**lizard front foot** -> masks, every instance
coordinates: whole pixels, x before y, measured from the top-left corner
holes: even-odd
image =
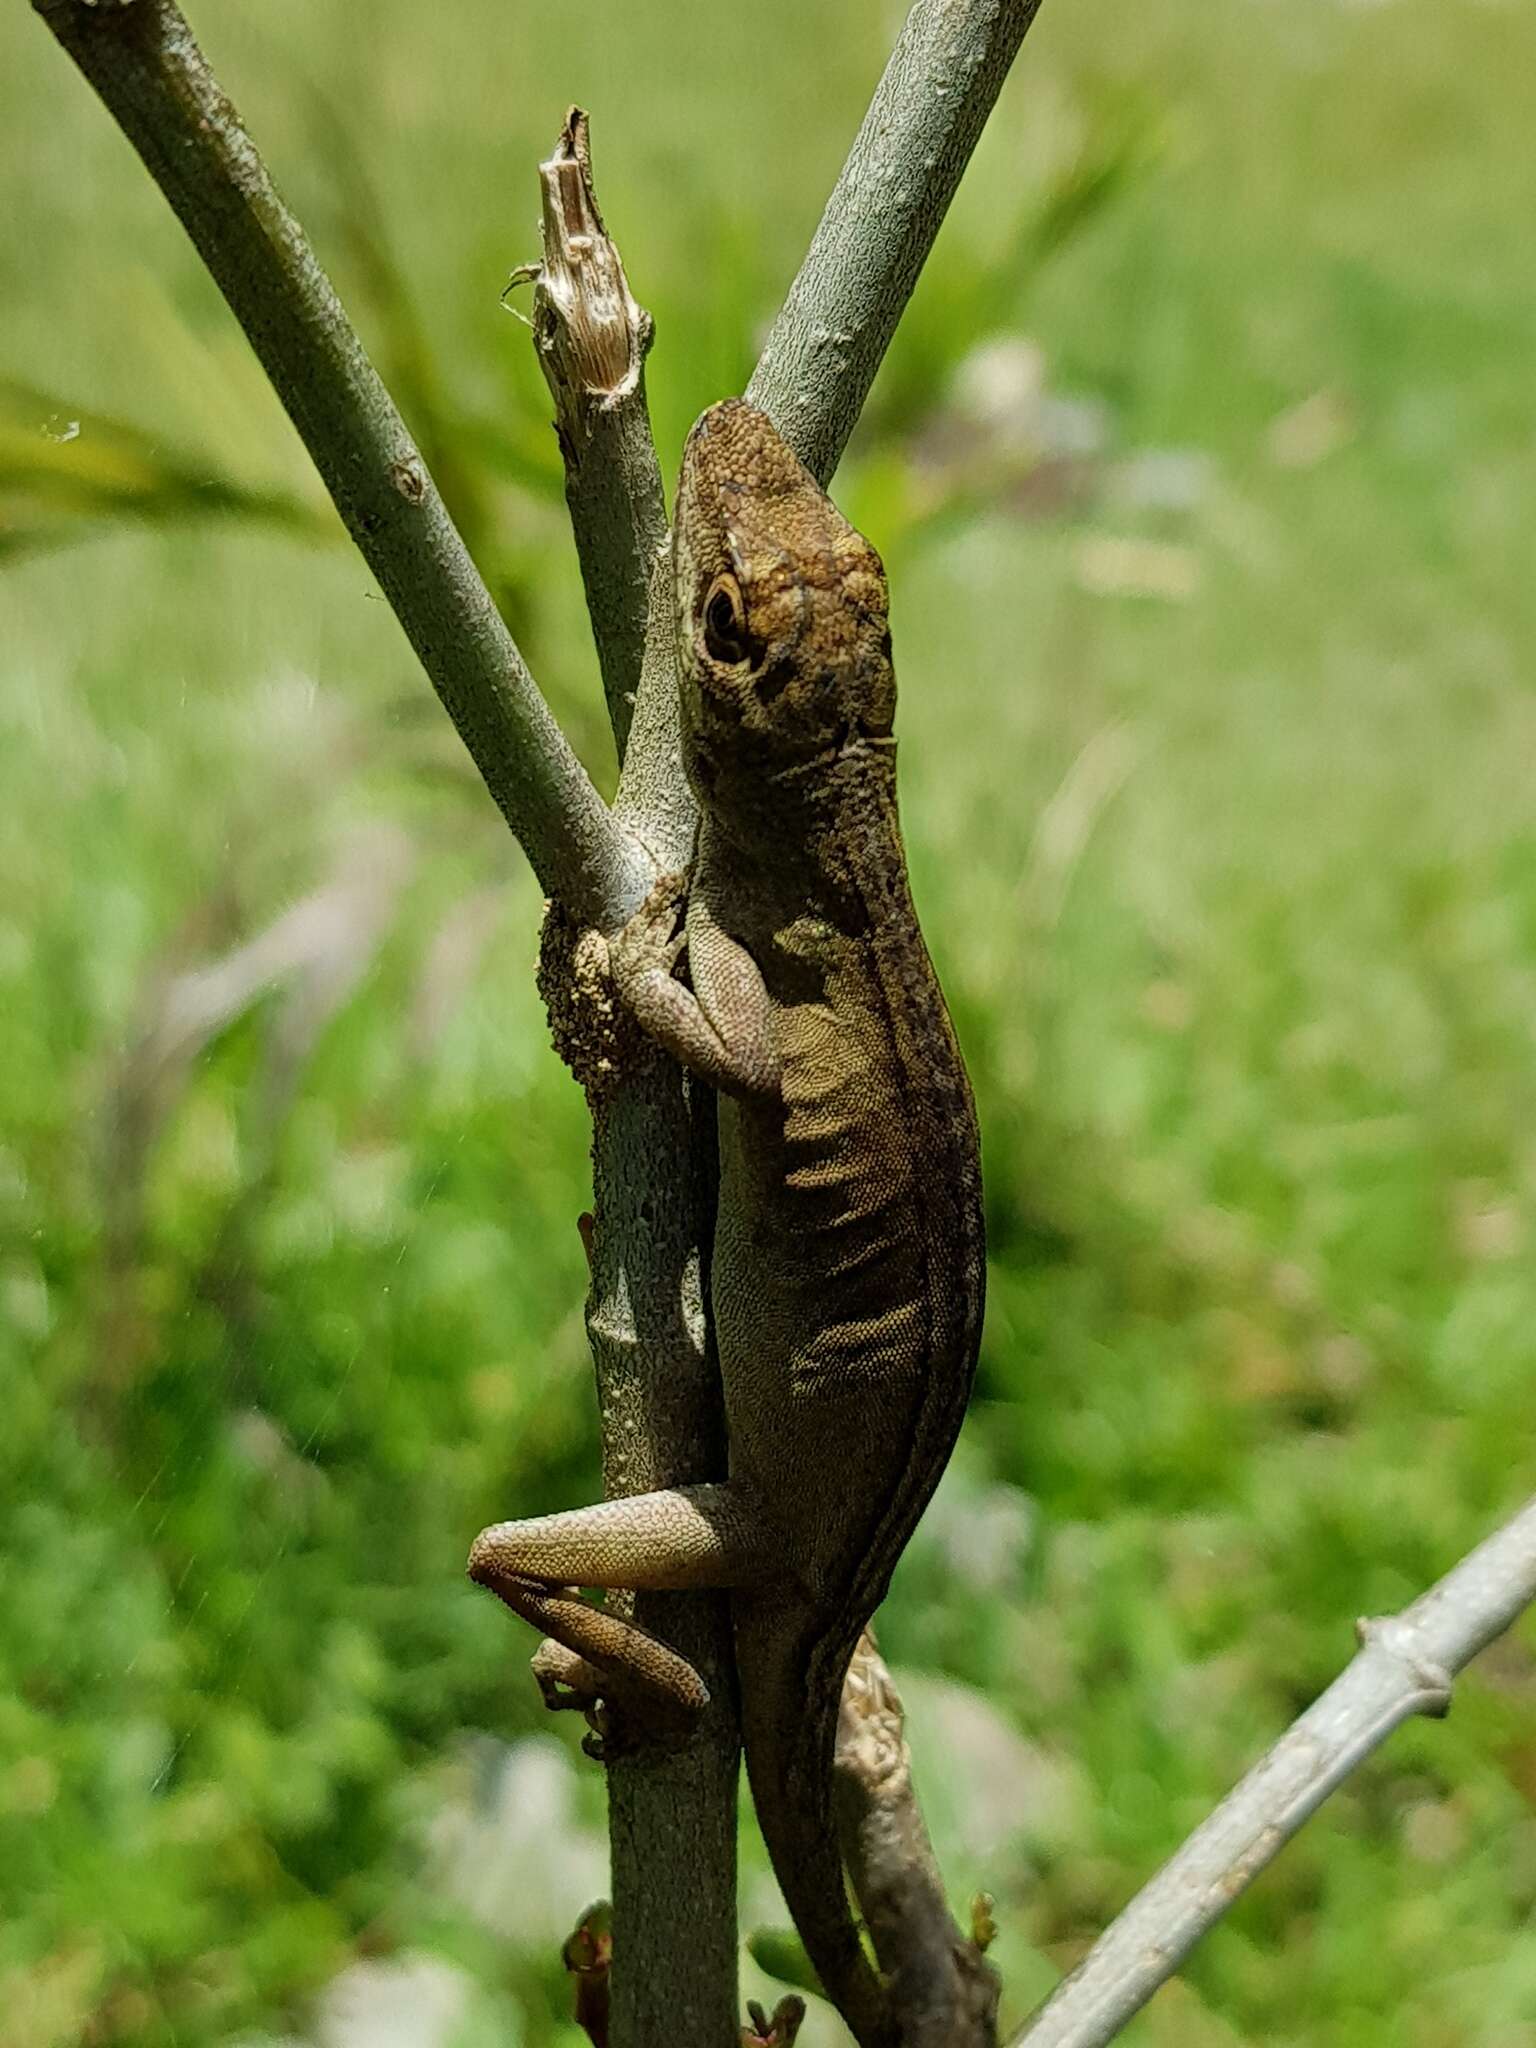
[[[670,975],[686,945],[686,932],[679,923],[679,911],[687,899],[691,871],[683,870],[661,877],[609,946],[611,968],[621,988],[657,970]]]

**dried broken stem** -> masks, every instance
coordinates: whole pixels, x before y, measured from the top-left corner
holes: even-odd
[[[1401,1615],[1357,1624],[1362,1647],[1351,1663],[1138,1895],[1015,2039],[1011,2048],[1099,2048],[1115,2036],[1332,1791],[1396,1728],[1414,1714],[1443,1714],[1449,1707],[1453,1676],[1536,1600],[1536,1502],[1536,1497]]]
[[[643,862],[616,826],[545,705],[445,508],[424,463],[296,221],[283,205],[248,134],[172,0],[101,6],[82,0],[33,0],[33,5],[104,102],[181,220],[255,350],[359,548],[374,573],[493,796],[527,853],[543,885],[597,922],[616,925],[641,889]]]
[[[540,165],[543,259],[514,273],[514,284],[528,278],[534,283],[533,328],[538,357],[555,402],[567,497],[609,713],[621,764],[625,755],[644,653],[652,576],[668,539],[665,502],[646,401],[643,368],[653,324],[631,292],[617,246],[606,232],[592,181],[586,114],[573,106],[567,116],[553,155]]]
[[[746,395],[768,413],[800,458],[824,484],[830,479],[1009,67],[1039,8],[1040,0],[915,0],[800,270],[769,335]]]
[[[913,1786],[902,1705],[871,1632],[866,1630],[854,1653],[841,1698],[834,1766],[834,1792],[841,1848],[880,1964],[887,1976],[906,2048],[991,2048],[995,2041],[999,1981],[975,1944],[961,1936],[949,1912],[938,1867]]]

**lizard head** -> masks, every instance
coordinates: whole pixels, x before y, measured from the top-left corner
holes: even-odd
[[[895,701],[884,572],[874,548],[847,522],[759,409],[733,398],[706,410],[691,432],[684,454],[673,528],[683,721],[693,777],[707,800],[712,778],[734,768],[765,777],[890,735]]]

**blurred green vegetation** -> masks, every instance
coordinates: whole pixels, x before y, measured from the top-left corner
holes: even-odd
[[[1536,735],[1530,367],[1536,324],[1527,106],[1536,17],[1510,0],[1051,2],[946,227],[838,485],[891,567],[914,881],[982,1102],[994,1266],[981,1384],[962,1449],[883,1615],[954,1895],[995,1893],[1010,2012],[1021,2013],[1350,1651],[1353,1616],[1400,1605],[1529,1491],[1536,1205]],[[537,895],[178,228],[28,9],[0,27],[10,118],[1,128],[0,746],[0,2031],[14,2048],[302,2041],[572,2044],[557,1942],[602,1883],[601,1786],[521,1675],[531,1643],[459,1575],[480,1524],[592,1496],[596,1431],[580,1319],[586,1122],[532,995]],[[549,694],[601,779],[611,780],[542,384],[497,291],[535,244],[534,170],[572,97],[591,108],[603,206],[659,332],[650,385],[666,465],[699,406],[741,383],[853,130],[899,9],[751,9],[421,10],[202,0],[195,23],[411,415]],[[1504,2048],[1536,2026],[1536,1668],[1526,1627],[1466,1679],[1449,1724],[1409,1728],[1306,1831],[1126,2040]],[[774,1917],[749,1843],[745,1921]]]

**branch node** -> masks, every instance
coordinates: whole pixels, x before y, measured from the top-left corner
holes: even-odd
[[[1375,1650],[1391,1658],[1402,1667],[1412,1681],[1414,1692],[1413,1710],[1433,1718],[1442,1718],[1449,1712],[1453,1691],[1452,1674],[1442,1665],[1424,1656],[1414,1625],[1403,1616],[1359,1617],[1354,1630],[1362,1647]]]

